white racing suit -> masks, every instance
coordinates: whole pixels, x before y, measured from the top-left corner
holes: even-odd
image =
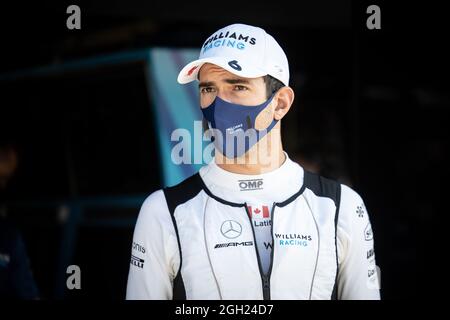
[[[361,197],[349,187],[309,172],[287,158],[281,167],[269,173],[260,175],[242,175],[226,172],[215,164],[214,160],[197,173],[176,186],[156,191],[145,200],[140,211],[134,233],[131,261],[126,294],[126,299],[227,299],[232,300],[253,299],[380,299],[377,268],[375,264],[374,243],[369,217]],[[252,208],[260,204],[261,198],[266,205],[260,206],[261,210]],[[267,230],[264,235],[258,228],[264,224]],[[254,220],[258,216],[264,216],[264,220]]]

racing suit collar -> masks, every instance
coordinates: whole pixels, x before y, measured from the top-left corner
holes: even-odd
[[[304,172],[302,167],[290,159],[286,152],[286,161],[278,168],[272,171],[258,175],[249,175],[232,173],[221,168],[215,163],[214,159],[206,166],[202,167],[199,173],[207,191],[217,197],[231,203],[238,205],[242,205],[249,202],[263,200],[268,203],[280,202],[284,202],[296,194],[302,189]]]

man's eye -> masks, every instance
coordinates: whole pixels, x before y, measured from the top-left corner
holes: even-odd
[[[247,90],[247,87],[240,85],[236,85],[234,88],[235,91],[242,91]]]
[[[201,89],[201,93],[210,93],[214,91],[215,90],[211,87],[204,87],[202,88]]]

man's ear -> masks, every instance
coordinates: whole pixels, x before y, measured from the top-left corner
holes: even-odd
[[[275,120],[280,120],[286,115],[290,108],[294,100],[295,95],[294,92],[291,87],[287,86],[280,88],[277,93],[275,99],[276,99],[276,103],[274,115]]]

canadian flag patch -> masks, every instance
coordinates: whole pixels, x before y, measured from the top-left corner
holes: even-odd
[[[248,206],[249,214],[250,212],[250,217],[254,217],[265,218],[269,218],[269,210],[268,206],[263,205],[262,207],[254,206],[256,207]]]

